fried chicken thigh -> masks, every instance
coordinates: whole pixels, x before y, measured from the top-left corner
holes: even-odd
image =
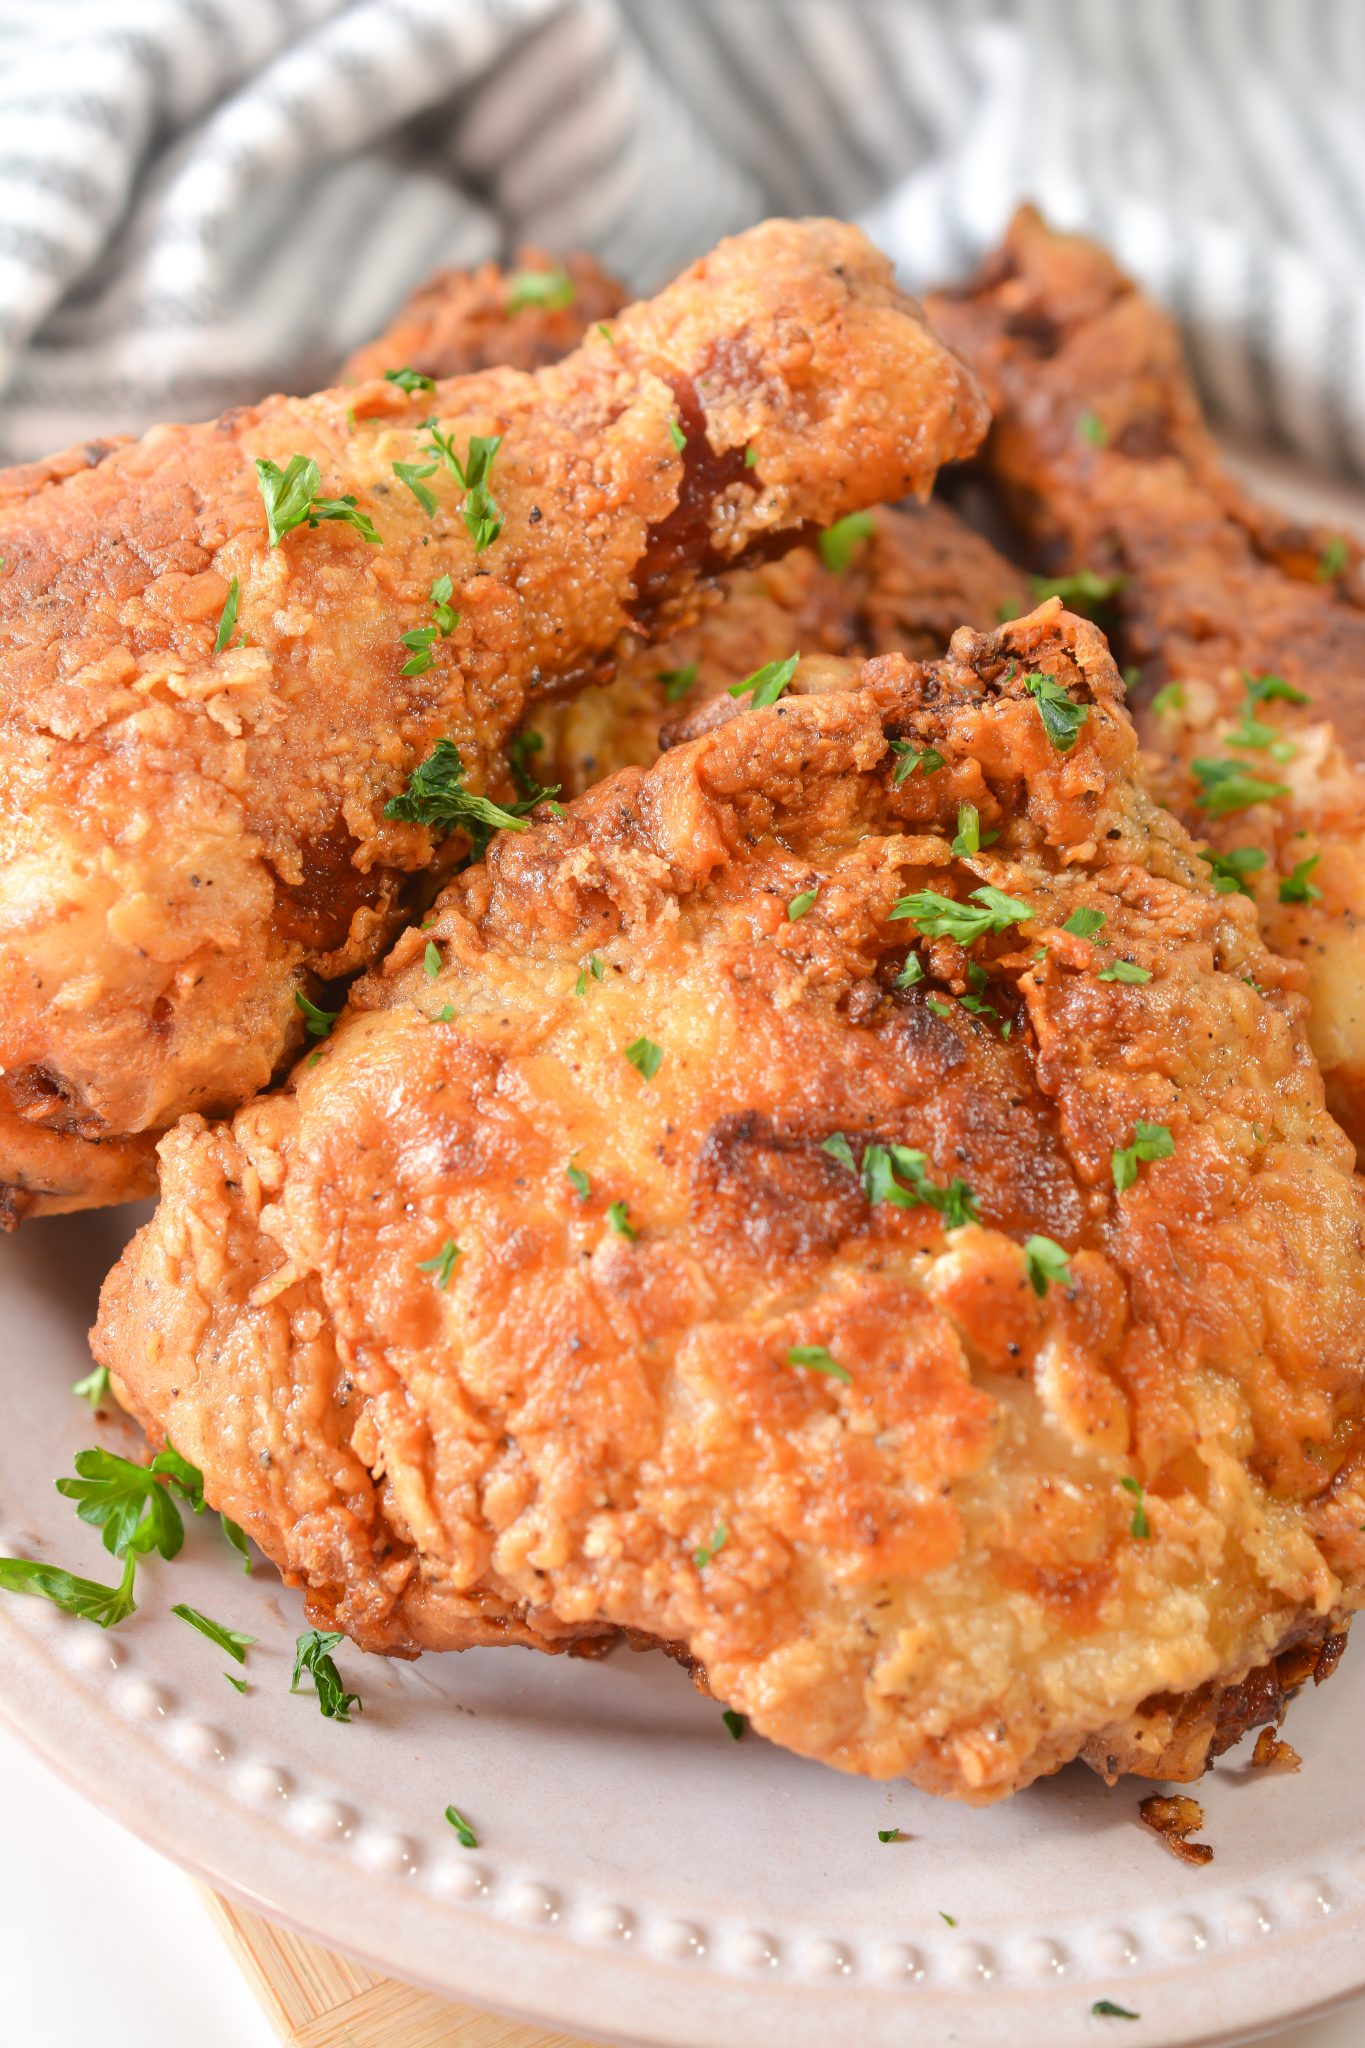
[[[1254,897],[1270,945],[1307,972],[1311,1039],[1324,1073],[1330,1105],[1358,1146],[1365,1150],[1365,594],[1358,551],[1340,536],[1292,525],[1252,501],[1223,468],[1183,366],[1176,327],[1093,242],[1051,231],[1027,208],[974,282],[932,300],[930,314],[983,379],[995,419],[983,461],[1043,570],[1092,570],[1122,579],[1112,598],[1112,640],[1120,663],[1138,667],[1132,694],[1151,787],[1218,856],[1221,884]]]
[[[762,1733],[808,1757],[980,1802],[1002,1796],[1084,1751],[1102,1769],[1147,1766],[1177,1727],[1187,1759],[1254,1710],[1242,1681],[1285,1645],[1320,1639],[1357,1600],[1365,1549],[1360,1433],[1365,1286],[1351,1148],[1326,1112],[1290,971],[1261,944],[1249,901],[1217,893],[1180,824],[1144,792],[1120,681],[1099,631],[1052,604],[989,635],[959,631],[944,662],[888,657],[725,723],[495,843],[361,985],[317,1061],[222,1125],[189,1116],[162,1143],[162,1203],[107,1282],[94,1346],[135,1415],[204,1470],[206,1490],[307,1593],[311,1614],[368,1649],[404,1652],[512,1641],[551,1650],[624,1627],[676,1648]]]
[[[776,220],[722,245],[654,300],[630,308],[563,362],[532,374],[494,369],[425,391],[383,382],[244,409],[206,427],[159,429],[73,475],[63,461],[11,477],[0,516],[0,1202],[7,1215],[79,1207],[148,1190],[156,1135],[186,1110],[227,1111],[265,1083],[299,1035],[307,976],[338,977],[378,957],[437,852],[429,829],[385,814],[439,738],[454,742],[469,789],[497,788],[502,747],[531,701],[589,678],[627,631],[685,616],[696,579],[884,497],[926,490],[939,463],[976,445],[986,421],[977,389],[892,285],[889,266],[852,227]],[[272,536],[254,462],[274,463],[279,505]]]

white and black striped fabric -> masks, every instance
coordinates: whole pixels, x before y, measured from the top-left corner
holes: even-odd
[[[527,238],[558,249],[587,245],[645,290],[719,237],[770,211],[860,216],[917,287],[962,273],[998,234],[1017,199],[1032,196],[1056,222],[1092,229],[1181,317],[1206,398],[1224,423],[1293,448],[1319,466],[1365,476],[1365,0],[0,0],[0,459],[22,460],[97,433],[207,415],[267,391],[325,384],[341,356],[382,324],[400,296],[436,264],[467,264]]]

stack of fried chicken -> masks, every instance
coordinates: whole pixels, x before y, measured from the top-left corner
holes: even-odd
[[[726,243],[650,302],[633,305],[588,258],[435,279],[330,392],[80,450],[0,479],[0,1189],[9,1221],[161,1192],[106,1286],[93,1349],[154,1445],[170,1441],[327,1626],[378,1652],[656,1642],[772,1740],[832,1765],[985,1802],[1081,1756],[1101,1771],[1185,1780],[1335,1662],[1365,1584],[1365,1267],[1356,1147],[1365,1143],[1365,582],[1352,544],[1275,519],[1231,481],[1199,416],[1171,324],[1098,249],[1022,213],[976,280],[919,310],[855,229],[774,221]]]

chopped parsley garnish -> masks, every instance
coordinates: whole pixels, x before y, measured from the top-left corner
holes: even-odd
[[[801,892],[790,901],[787,908],[788,921],[796,921],[805,916],[814,904],[818,896],[820,884],[818,882],[809,889]]]
[[[884,1201],[904,1210],[924,1203],[942,1215],[946,1228],[958,1228],[969,1222],[981,1222],[972,1188],[958,1176],[945,1188],[928,1179],[929,1158],[922,1150],[897,1144],[872,1143],[865,1148],[862,1165],[862,1188],[870,1205],[875,1206]],[[951,1014],[949,1006],[943,1005],[943,1014]]]
[[[1244,764],[1235,760],[1196,757],[1191,764],[1200,787],[1195,800],[1211,817],[1226,816],[1256,804],[1290,794],[1288,785],[1267,780],[1248,773]]]
[[[233,1688],[241,1694],[245,1694],[248,1689],[246,1681],[227,1672],[223,1672],[223,1677]]]
[[[1070,1288],[1074,1283],[1068,1255],[1062,1247],[1046,1235],[1031,1235],[1023,1247],[1028,1278],[1035,1294],[1042,1298],[1046,1296],[1050,1283]]]
[[[114,1588],[71,1574],[61,1568],[34,1560],[0,1557],[0,1590],[44,1597],[64,1611],[107,1628],[119,1624],[137,1609],[132,1592],[137,1557],[131,1550],[126,1554],[122,1579]]]
[[[353,494],[333,499],[318,496],[322,477],[315,461],[295,454],[283,470],[267,459],[256,459],[255,466],[266,514],[269,546],[274,549],[288,533],[305,523],[312,529],[324,521],[339,521],[353,526],[367,543],[379,545],[381,540],[368,516],[358,511]]]
[[[405,792],[388,800],[384,809],[384,817],[424,825],[440,836],[458,827],[467,833],[474,858],[480,858],[494,829],[521,831],[527,828],[521,805],[509,810],[463,787],[464,766],[458,749],[448,737],[437,739],[429,756],[412,772]]]
[[[453,1004],[447,1002],[436,1012],[429,1017],[428,1022],[435,1024],[444,1024],[452,1022],[454,1018]]]
[[[590,1178],[586,1171],[575,1165],[571,1160],[566,1169],[566,1176],[579,1199],[585,1201],[589,1199],[591,1191]]]
[[[688,438],[679,421],[676,417],[671,417],[668,424],[670,439],[675,450],[680,453],[686,449]]]
[[[425,974],[430,978],[434,979],[438,977],[441,971],[442,961],[439,949],[435,942],[429,940],[426,945],[423,956],[423,966]]]
[[[772,660],[756,671],[739,684],[730,686],[729,694],[736,698],[752,692],[750,709],[765,708],[777,702],[792,680],[800,658],[798,653],[783,660]]]
[[[461,1845],[467,1848],[474,1849],[479,1846],[476,1834],[468,1822],[453,1805],[448,1805],[445,1811],[445,1818],[454,1830]]]
[[[1108,2017],[1116,2017],[1128,2020],[1139,2020],[1142,2016],[1107,1999],[1101,1999],[1094,2002],[1090,2009],[1093,2016]]]
[[[958,1923],[955,1917],[946,1912],[938,1908],[939,1917],[950,1927],[956,1927]]]
[[[248,1542],[245,1532],[238,1524],[225,1514],[220,1512],[219,1517],[221,1531],[229,1546],[243,1558],[243,1570],[248,1576],[253,1572]]]
[[[1150,1524],[1145,1505],[1145,1491],[1142,1483],[1134,1477],[1126,1475],[1119,1479],[1119,1485],[1133,1496],[1135,1504],[1130,1527],[1130,1535],[1136,1540],[1147,1540],[1150,1535]]]
[[[345,1691],[331,1653],[343,1640],[342,1632],[326,1632],[310,1629],[296,1638],[296,1655],[290,1691],[297,1694],[304,1674],[312,1676],[322,1717],[348,1723],[351,1709],[362,1709],[362,1703],[358,1695]]]
[[[1254,893],[1247,885],[1247,877],[1265,867],[1268,856],[1264,850],[1255,847],[1229,849],[1226,853],[1201,853],[1199,857],[1210,866],[1212,882],[1215,892],[1221,895],[1238,892],[1253,898]]]
[[[1034,671],[1023,678],[1023,687],[1037,701],[1044,728],[1054,747],[1061,752],[1069,752],[1075,744],[1080,729],[1089,717],[1089,707],[1075,702],[1062,685],[1049,675]]]
[[[890,920],[909,918],[927,938],[949,937],[965,948],[987,932],[1000,932],[1034,917],[1031,908],[989,884],[971,891],[970,903],[963,903],[931,890],[918,891],[899,899],[888,914]]]
[[[203,1513],[205,1507],[203,1474],[177,1451],[168,1437],[163,1448],[154,1457],[149,1468],[151,1474],[165,1477],[171,1491],[179,1495],[196,1515]]]
[[[1255,676],[1244,669],[1241,673],[1249,704],[1254,704],[1278,701],[1301,706],[1311,701],[1308,694],[1288,682],[1285,678],[1273,673]]]
[[[826,1347],[818,1345],[791,1346],[786,1353],[787,1364],[791,1367],[807,1370],[835,1379],[845,1384],[852,1384],[852,1374],[836,1361]]]
[[[476,555],[486,551],[502,530],[502,516],[488,483],[489,474],[503,436],[472,436],[464,463],[454,451],[453,436],[442,434],[435,419],[422,423],[431,434],[431,441],[422,452],[445,464],[466,491],[462,519],[473,540]]]
[[[746,448],[744,458],[744,466],[747,468],[752,468],[756,466],[757,460],[757,451],[755,447],[751,445]]]
[[[1126,1147],[1112,1149],[1111,1168],[1115,1191],[1122,1192],[1132,1187],[1137,1181],[1139,1164],[1168,1158],[1174,1154],[1174,1141],[1169,1128],[1140,1120],[1135,1121],[1133,1141]]]
[[[1077,420],[1077,428],[1083,439],[1094,446],[1102,446],[1107,443],[1109,436],[1108,430],[1104,423],[1093,410],[1087,409],[1081,412]]]
[[[952,843],[951,850],[956,857],[965,858],[976,855],[984,845],[990,845],[999,838],[999,833],[994,831],[981,832],[978,808],[969,802],[959,802],[957,818],[957,833]]]
[[[301,991],[295,990],[295,1005],[304,1017],[305,1036],[309,1038],[320,1039],[327,1037],[341,1014],[340,1010],[327,1010],[315,1005]]]
[[[924,969],[917,954],[910,952],[898,974],[893,979],[893,987],[897,989],[905,989],[913,986],[924,978]]]
[[[109,1389],[109,1372],[107,1367],[97,1365],[90,1373],[72,1385],[71,1392],[88,1403],[92,1410],[97,1410],[107,1397]]]
[[[663,684],[666,700],[671,703],[677,702],[695,686],[699,672],[699,663],[694,662],[675,668],[657,672],[657,679]]]
[[[1323,548],[1316,570],[1316,579],[1320,582],[1328,582],[1338,579],[1348,567],[1350,558],[1348,544],[1343,536],[1335,535],[1329,538]]]
[[[851,513],[820,533],[817,538],[817,546],[822,562],[832,573],[842,575],[849,568],[858,544],[871,537],[875,530],[875,515],[870,511],[864,510]]]
[[[1070,610],[1088,617],[1118,594],[1129,580],[1124,574],[1103,575],[1087,567],[1072,575],[1052,578],[1032,576],[1030,581],[1033,597],[1038,602],[1056,596]]]
[[[1152,975],[1150,971],[1125,960],[1118,960],[1111,963],[1099,972],[1097,977],[1100,981],[1136,985],[1150,982]]]
[[[1277,737],[1277,728],[1257,719],[1248,711],[1244,711],[1238,725],[1227,734],[1227,745],[1239,748],[1268,751],[1276,761],[1282,764],[1294,758],[1299,750],[1293,741]]]
[[[1181,682],[1173,681],[1165,684],[1156,691],[1151,701],[1151,708],[1159,716],[1172,715],[1186,708],[1187,700],[1185,688]]]
[[[604,978],[605,970],[598,956],[594,953],[585,967],[579,970],[574,991],[579,998],[586,995],[588,975],[600,983]]]
[[[952,1013],[952,1005],[933,995],[926,997],[927,1005],[933,1014],[943,1019],[949,1018]]]
[[[659,1069],[663,1056],[663,1048],[642,1034],[624,1048],[625,1057],[646,1081],[651,1081]]]
[[[1278,899],[1282,904],[1307,903],[1321,899],[1322,890],[1308,878],[1319,863],[1321,855],[1314,855],[1295,865],[1289,876],[1281,879],[1278,885]]]
[[[891,1843],[898,1842],[901,1838],[901,1832],[897,1826],[892,1828],[877,1831],[877,1839],[882,1843]]]
[[[435,384],[433,379],[408,367],[387,370],[383,373],[385,380],[393,383],[409,395],[416,393],[434,390]]]
[[[175,1604],[170,1611],[197,1630],[241,1665],[245,1662],[247,1649],[258,1640],[255,1636],[236,1631],[219,1624],[187,1604]]]
[[[433,516],[438,508],[438,499],[422,480],[435,473],[439,465],[436,461],[420,464],[397,461],[392,464],[393,472],[412,494],[428,517]]]
[[[698,1570],[704,1570],[724,1547],[729,1537],[728,1525],[722,1521],[717,1524],[708,1544],[701,1545],[693,1552],[693,1562]]]
[[[893,786],[900,786],[918,769],[926,777],[945,765],[945,757],[936,749],[931,747],[918,752],[910,741],[888,739],[890,750],[899,758],[892,779]]]
[[[230,582],[228,594],[221,615],[215,638],[213,652],[219,654],[227,649],[237,624],[240,596],[239,579],[234,575]]]
[[[614,346],[614,338],[609,327],[605,322],[600,321],[595,324],[595,331],[602,336],[607,343]]]
[[[432,606],[436,624],[443,637],[449,635],[460,622],[460,613],[452,609],[450,602],[453,592],[452,580],[448,572],[435,579],[430,586],[429,599]]]
[[[741,1739],[747,1726],[747,1721],[743,1715],[731,1709],[723,1709],[721,1718],[732,1739],[737,1742]]]
[[[454,1240],[446,1239],[438,1252],[428,1259],[417,1263],[417,1271],[434,1274],[439,1290],[446,1291],[452,1276],[456,1260],[461,1254],[461,1248]]]
[[[848,1139],[843,1132],[835,1132],[821,1144],[821,1151],[852,1171],[856,1171],[856,1165]]]
[[[505,310],[509,314],[530,306],[538,306],[548,311],[563,310],[574,304],[577,297],[577,288],[568,270],[562,264],[547,270],[525,270],[512,273],[508,278]]]
[[[610,1229],[616,1234],[631,1242],[637,1241],[639,1233],[628,1219],[627,1204],[622,1200],[617,1200],[610,1205],[607,1212],[607,1219]]]
[[[156,1550],[166,1560],[176,1557],[183,1544],[183,1521],[168,1489],[158,1484],[154,1470],[136,1464],[102,1448],[88,1448],[77,1453],[74,1460],[77,1477],[56,1480],[57,1492],[76,1502],[78,1517],[101,1532],[104,1548],[117,1557]]]
[[[1062,926],[1062,930],[1072,935],[1087,939],[1092,937],[1105,925],[1107,913],[1087,907],[1081,906],[1071,913]]]

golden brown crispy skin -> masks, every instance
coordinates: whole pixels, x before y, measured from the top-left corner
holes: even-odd
[[[1118,660],[1141,668],[1133,691],[1152,789],[1219,853],[1254,847],[1266,857],[1260,871],[1246,875],[1271,946],[1306,970],[1313,1045],[1325,1074],[1329,1103],[1359,1147],[1365,1148],[1365,586],[1359,550],[1338,535],[1293,525],[1259,506],[1224,472],[1186,374],[1175,326],[1093,242],[1052,232],[1026,208],[975,282],[931,301],[931,316],[982,377],[995,417],[984,460],[1045,571],[1090,568],[1127,577],[1112,606]],[[1218,816],[1203,795],[1194,762],[1230,760],[1285,793]],[[1308,701],[1251,703],[1246,677],[1279,676]]]
[[[472,271],[449,269],[438,272],[409,296],[384,334],[355,353],[342,368],[340,382],[356,384],[405,367],[439,381],[501,364],[529,371],[559,360],[600,322],[613,320],[627,303],[627,291],[588,254],[570,255],[561,265],[537,247],[521,248],[512,271],[489,262]],[[538,276],[552,279],[565,276],[570,297],[518,298],[518,279]]]
[[[855,688],[791,696],[611,778],[453,882],[430,929],[411,929],[360,989],[318,1062],[223,1126],[189,1117],[163,1143],[162,1203],[106,1285],[95,1349],[146,1426],[204,1468],[207,1490],[309,1594],[311,1612],[377,1650],[515,1640],[550,1648],[617,1626],[675,1645],[763,1734],[829,1764],[980,1801],[1000,1796],[1094,1745],[1121,1755],[1145,1700],[1238,1682],[1294,1633],[1355,1604],[1365,1550],[1359,1440],[1365,1283],[1350,1147],[1326,1112],[1290,971],[1261,945],[1247,901],[1216,895],[1180,824],[1143,792],[1119,679],[1098,630],[1051,605],[988,636],[960,632],[945,663],[871,662]],[[915,926],[892,908],[924,887],[961,899],[990,884],[1026,906],[1025,921],[973,940],[922,939],[923,980],[898,988]],[[982,1220],[949,1229],[933,1204],[869,1203],[857,1171],[872,1144],[917,1147],[932,1187],[969,1182]],[[1088,713],[1069,752],[1053,747],[1024,677],[1048,674]],[[1143,1121],[1170,1129],[1175,1151],[1116,1194],[1110,1160]],[[1071,1284],[1032,1285],[1023,1245],[1038,1232],[1066,1247]],[[893,739],[945,757],[898,780]],[[977,807],[983,851],[954,855],[966,802]],[[1108,917],[1094,940],[1063,929],[1082,906]],[[1147,969],[1145,984],[1100,978],[1118,960]],[[1122,1479],[1145,1487],[1146,1539]]]
[[[200,428],[161,428],[83,471],[12,493],[0,529],[0,1174],[9,1213],[79,1206],[146,1190],[156,1134],[185,1110],[226,1111],[264,1083],[300,1032],[294,996],[309,973],[336,977],[376,958],[402,916],[406,889],[437,857],[425,827],[385,821],[382,810],[440,735],[457,743],[473,789],[495,782],[502,746],[531,700],[589,676],[628,629],[682,610],[696,579],[882,496],[927,489],[938,463],[973,446],[986,424],[977,389],[893,286],[888,265],[856,230],[836,223],[775,221],[722,245],[653,301],[634,306],[562,363],[531,375],[495,369],[409,396],[389,382],[259,405]],[[342,521],[297,529],[271,550],[252,457],[285,465],[296,452],[317,460],[327,497],[353,492],[383,538],[378,547]],[[461,514],[463,491],[439,465],[424,484],[439,500],[433,516],[395,475],[394,462],[425,462],[431,413],[462,460],[473,434],[502,436],[491,476],[503,530],[477,557]],[[416,676],[403,635],[432,624],[432,581],[449,575],[460,619]],[[239,641],[213,651],[231,578],[240,585]]]

